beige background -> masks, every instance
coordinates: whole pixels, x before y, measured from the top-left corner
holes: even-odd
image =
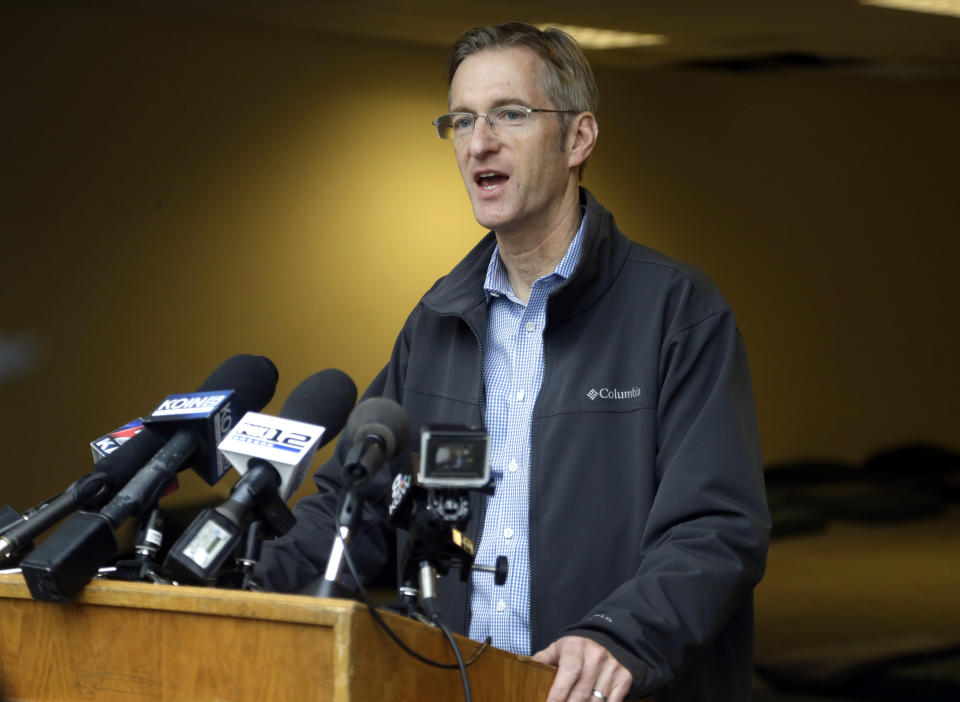
[[[167,393],[192,390],[226,357],[241,352],[266,354],[282,374],[272,412],[303,377],[328,366],[343,369],[363,388],[385,360],[405,316],[425,289],[483,234],[471,215],[449,145],[437,139],[429,122],[446,108],[442,49],[354,40],[127,10],[0,8],[0,238],[0,333],[5,341],[27,335],[39,345],[37,370],[0,384],[0,414],[6,446],[0,502],[24,510],[90,469],[89,440],[154,407]],[[956,443],[958,376],[956,193],[958,85],[934,81],[907,82],[817,71],[723,74],[694,71],[601,69],[600,141],[584,180],[630,237],[703,268],[717,281],[736,311],[750,354],[765,457],[769,461],[814,455],[857,461],[879,448],[912,439]],[[209,495],[211,490],[190,474],[172,501]]]

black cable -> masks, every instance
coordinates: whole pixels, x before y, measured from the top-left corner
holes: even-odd
[[[491,638],[487,637],[479,646],[470,659],[464,663],[459,650],[446,627],[438,621],[436,622],[447,636],[453,648],[457,664],[451,664],[435,661],[415,651],[403,642],[380,615],[362,584],[361,579],[349,553],[346,543],[342,541],[341,529],[339,518],[345,498],[346,489],[339,496],[337,509],[335,515],[335,538],[341,540],[342,544],[342,552],[349,570],[357,585],[362,600],[376,622],[395,643],[406,653],[417,660],[430,666],[445,669],[460,669],[462,678],[466,682],[466,673],[465,668],[473,664],[491,644]],[[468,702],[470,702],[468,682],[465,690]]]
[[[435,613],[432,619],[445,635],[456,658],[460,672],[465,696],[465,702],[472,702],[472,696],[466,668],[461,654],[454,638],[452,634],[446,626],[440,621],[439,614]]]

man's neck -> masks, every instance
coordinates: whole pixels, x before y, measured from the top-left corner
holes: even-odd
[[[538,279],[554,271],[567,252],[580,224],[582,214],[577,200],[572,207],[567,208],[553,221],[543,228],[535,230],[530,229],[509,231],[505,233],[496,232],[500,255],[508,275],[509,281],[517,297],[526,304],[529,299],[533,283]]]

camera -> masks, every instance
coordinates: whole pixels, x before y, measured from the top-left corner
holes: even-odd
[[[436,612],[436,582],[438,575],[447,575],[453,566],[459,569],[461,580],[466,581],[474,571],[493,573],[496,586],[506,583],[508,564],[504,556],[497,557],[495,565],[475,564],[476,549],[465,531],[471,516],[471,498],[474,492],[492,495],[496,486],[491,478],[489,437],[483,429],[447,424],[427,424],[422,426],[419,460],[411,456],[410,470],[419,463],[416,475],[398,473],[394,478],[388,512],[390,523],[408,533],[400,563],[401,583],[398,610],[408,615],[422,617],[424,613]]]
[[[430,488],[482,488],[490,483],[489,438],[485,430],[453,425],[423,425],[421,432],[420,462],[417,477],[418,484]]]

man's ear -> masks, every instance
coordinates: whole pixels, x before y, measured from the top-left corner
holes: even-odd
[[[566,150],[568,154],[568,167],[573,168],[578,168],[585,162],[592,152],[598,137],[598,125],[593,113],[586,111],[578,114],[571,120],[566,136]]]

